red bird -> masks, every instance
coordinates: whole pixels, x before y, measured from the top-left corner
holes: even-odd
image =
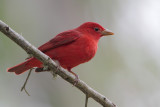
[[[58,61],[61,66],[66,69],[74,75],[75,75],[76,79],[77,81],[78,79],[78,75],[71,71],[72,68],[82,63],[87,62],[93,58],[97,50],[97,46],[99,39],[103,36],[111,35],[115,34],[106,29],[105,29],[100,25],[96,23],[92,22],[86,22],[77,28],[63,32],[59,34],[49,41],[43,45],[38,48],[41,51],[47,55],[51,58]],[[42,62],[41,62],[35,58],[31,58],[26,61],[22,63],[8,69],[7,71],[10,72],[15,72],[17,75],[22,73],[34,67],[38,67],[37,72],[38,72],[38,69],[41,69],[43,68],[43,66]]]

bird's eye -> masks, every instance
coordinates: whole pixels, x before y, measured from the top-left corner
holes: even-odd
[[[96,27],[94,29],[96,32],[100,30],[98,29],[100,28]]]

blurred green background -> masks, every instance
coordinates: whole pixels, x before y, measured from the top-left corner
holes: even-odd
[[[120,107],[160,107],[160,51],[160,1],[158,0],[83,0],[0,0],[0,19],[6,23],[16,31],[24,36],[29,42],[38,47],[52,38],[57,34],[63,31],[74,28],[87,21],[91,21],[96,22],[113,31],[116,35],[101,38],[98,51],[95,57],[89,62],[81,65],[73,69],[79,76],[80,78],[93,88],[104,95]],[[52,75],[49,73],[37,73],[33,72],[27,84],[27,89],[32,96],[28,97],[25,92],[20,92],[20,89],[24,82],[27,75],[27,73],[18,76],[13,73],[6,72],[6,69],[20,63],[20,62],[24,61],[27,55],[23,50],[0,32],[0,103],[0,107],[84,107],[84,103],[85,95],[80,91],[59,77],[56,80],[52,79]],[[91,99],[89,99],[88,107],[102,107],[98,103]]]

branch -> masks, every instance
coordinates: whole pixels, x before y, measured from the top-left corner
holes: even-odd
[[[72,84],[74,84],[74,76],[67,71],[61,67],[60,66],[60,70],[59,68],[57,73],[56,70],[57,72],[56,64],[51,58],[43,53],[34,46],[32,45],[19,34],[12,29],[6,24],[0,20],[0,31],[3,33],[17,44],[22,48],[29,54],[31,54],[36,58],[42,62],[46,65],[54,72],[55,72],[61,77],[65,80]],[[99,103],[104,107],[118,107],[114,104],[103,95],[99,93],[90,87],[84,82],[81,80],[79,80],[77,84],[74,86],[76,87],[83,92],[87,96],[92,98]]]

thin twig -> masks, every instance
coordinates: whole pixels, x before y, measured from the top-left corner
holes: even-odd
[[[88,102],[88,98],[89,98],[88,94],[86,94],[85,103],[85,107],[87,107]]]
[[[22,92],[24,90],[29,97],[31,95],[27,92],[26,87],[25,87],[31,74],[32,69],[33,70],[32,67],[29,71],[29,72],[25,81],[21,89]]]
[[[49,67],[49,69],[53,71],[54,73],[56,70],[56,66],[57,66],[55,62],[50,58],[46,55],[40,51],[35,47],[32,45],[19,34],[12,29],[6,24],[0,20],[0,31],[5,34],[5,35],[11,39],[22,48],[28,53],[33,55],[33,57],[37,58],[39,60]],[[74,86],[81,90],[85,95],[86,93],[92,98],[103,106],[106,107],[116,107],[116,105],[114,104],[103,95],[99,93],[90,87],[85,83],[81,80],[79,79],[78,83]],[[65,80],[72,84],[74,84],[74,78],[75,80],[74,76],[67,71],[60,67],[56,73],[60,76]]]

